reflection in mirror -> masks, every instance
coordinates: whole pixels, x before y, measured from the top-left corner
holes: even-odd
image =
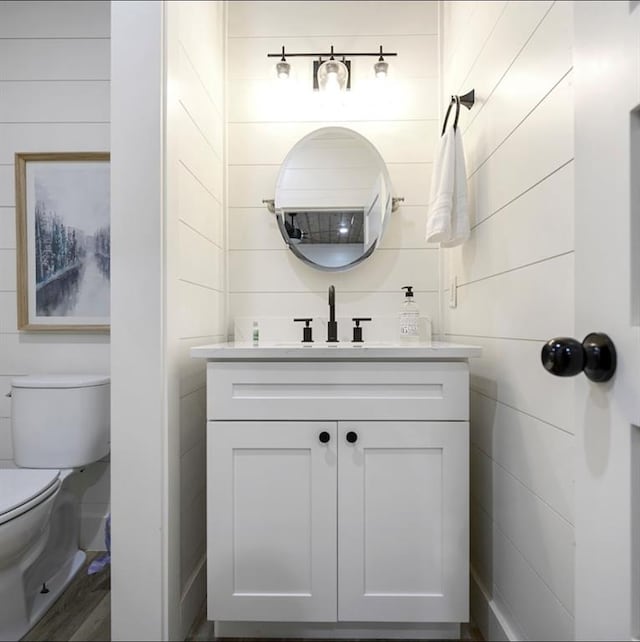
[[[287,155],[278,175],[275,196],[275,211],[282,236],[293,253],[308,264],[323,270],[343,270],[352,267],[371,255],[379,242],[390,217],[392,204],[390,179],[383,160],[373,145],[361,135],[347,128],[329,127],[313,132],[298,142]]]

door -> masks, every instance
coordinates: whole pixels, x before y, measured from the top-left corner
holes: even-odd
[[[469,535],[468,516],[468,423],[464,422],[343,422],[338,424],[338,615],[339,621],[459,622],[468,620]]]
[[[235,422],[209,421],[207,428],[207,536],[208,558],[208,619],[225,621],[336,621],[336,611],[336,424],[329,422]]]
[[[618,367],[613,379],[604,384],[590,382],[583,374],[576,377],[576,499],[575,522],[576,556],[575,591],[575,639],[628,640],[639,635],[640,574],[639,527],[640,414],[639,337],[640,311],[640,108],[639,79],[640,7],[638,1],[574,2],[575,146],[575,322],[579,340],[594,330],[608,334],[617,347]]]

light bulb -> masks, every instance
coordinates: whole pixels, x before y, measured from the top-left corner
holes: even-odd
[[[319,66],[317,74],[318,85],[321,90],[335,92],[346,88],[348,77],[348,70],[345,64],[330,58]]]
[[[388,71],[388,64],[385,60],[380,60],[374,64],[374,69],[376,78],[386,78]]]
[[[340,234],[344,234],[343,235],[348,233],[349,229],[346,225],[343,224],[338,230]]]
[[[279,79],[288,79],[290,74],[290,65],[287,61],[282,61],[277,63],[277,75]]]

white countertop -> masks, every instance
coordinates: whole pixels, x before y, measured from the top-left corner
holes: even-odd
[[[402,344],[391,342],[365,342],[361,344],[346,342],[331,344],[321,341],[308,344],[285,342],[261,342],[256,347],[250,343],[222,343],[191,347],[191,357],[214,361],[253,361],[257,360],[274,361],[318,360],[329,361],[394,360],[412,360],[421,361],[444,360],[464,360],[481,355],[481,348],[476,346],[435,341],[431,343]]]

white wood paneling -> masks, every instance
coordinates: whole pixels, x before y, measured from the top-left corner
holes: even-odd
[[[180,447],[182,455],[202,442],[203,430],[206,420],[205,403],[206,405],[205,380],[204,372],[203,370],[202,386],[195,390],[186,394],[181,394],[180,415],[180,428],[181,432],[180,441]]]
[[[14,169],[13,162],[4,165],[0,165],[0,207],[15,206],[15,192]]]
[[[446,338],[483,346],[483,355],[471,363],[472,497],[472,561],[480,582],[488,593],[475,592],[493,616],[482,618],[482,627],[497,619],[517,639],[571,639],[573,635],[573,489],[574,411],[565,400],[573,395],[574,382],[549,377],[540,364],[540,347],[550,336],[574,335],[573,299],[574,283],[573,123],[571,2],[444,3],[442,45],[444,95],[476,89],[476,105],[461,116],[467,164],[472,237],[464,246],[447,251],[443,259],[442,288],[447,295],[451,276],[457,276],[457,308],[443,307],[443,325]]]
[[[92,2],[79,3],[72,0],[38,1],[23,2],[18,0],[9,0],[0,4],[0,38],[18,38],[22,39],[49,38],[110,38],[110,2],[103,0]]]
[[[181,280],[178,285],[179,308],[177,312],[179,333],[182,338],[191,337],[205,337],[214,334],[221,334],[224,326],[224,293]],[[194,310],[198,310],[198,314],[193,314]]]
[[[64,39],[60,38],[40,39],[18,39],[14,38],[0,39],[0,81],[59,81],[63,80],[86,81],[109,80],[110,74],[109,48],[110,42],[108,37],[94,39],[85,38]]]
[[[573,527],[513,476],[477,448],[471,447],[471,494],[510,541],[514,542],[521,554],[536,571],[568,610],[573,612]]]
[[[484,108],[474,114],[475,118],[465,131],[465,142],[469,151],[466,156],[467,170],[472,174],[509,134],[514,130],[561,79],[572,64],[571,31],[572,4],[567,2],[556,2],[540,26],[531,37],[513,64],[501,79]],[[540,1],[528,4],[532,11],[538,13]],[[520,10],[518,17],[526,15]],[[491,43],[497,42],[492,38]]]
[[[206,556],[206,495],[204,491],[193,497],[185,499],[181,506],[181,524],[182,528],[180,546],[181,565],[180,570],[180,578],[181,586],[187,586],[194,569],[198,568],[202,558]],[[201,587],[199,595],[205,594],[205,588]],[[201,447],[204,451],[204,443]]]
[[[16,247],[15,207],[0,207],[0,250],[10,250]]]
[[[11,423],[9,418],[4,417],[0,417],[0,459],[12,461],[13,459],[13,448],[11,432]]]
[[[220,96],[217,97],[218,102],[209,94],[200,76],[195,69],[185,50],[180,46],[179,50],[180,102],[211,147],[220,154],[222,147],[223,132],[222,109],[219,104]]]
[[[516,2],[509,2],[493,27],[490,36],[485,42],[481,50],[477,52],[471,76],[479,101],[464,120],[464,129],[481,113],[502,77],[518,55],[553,3],[546,0],[525,0]],[[446,67],[443,79],[446,94],[467,91],[465,87],[469,80],[467,76],[470,70],[459,67],[450,71]],[[472,19],[466,25],[467,29],[475,30],[475,23]],[[479,2],[476,8],[477,13],[482,13],[484,3]]]
[[[352,92],[343,97],[343,106],[340,111],[340,120],[355,123],[365,120],[398,121],[416,121],[438,119],[438,78],[399,78],[391,75],[383,81],[376,80],[372,71],[372,64],[358,72],[352,63],[353,77],[358,79],[357,91],[354,85]],[[285,123],[298,119],[300,113],[305,113],[305,120],[320,122],[326,119],[327,109],[326,98],[320,93],[310,91],[309,71],[306,67],[298,70],[297,78],[291,75],[286,85],[272,73],[265,79],[234,80],[229,93],[229,115],[232,123],[271,122]]]
[[[460,286],[457,290],[458,307],[446,316],[447,327],[452,334],[541,340],[546,340],[553,335],[571,336],[574,324],[573,299],[573,254],[569,253],[556,258],[502,273]],[[517,306],[513,304],[524,290],[528,295],[521,298]],[[490,299],[491,305],[484,305]]]
[[[570,252],[573,248],[574,220],[565,213],[573,211],[573,163],[571,162],[478,225],[467,243],[449,252],[450,262],[450,274],[457,274],[458,284],[472,282]]]
[[[9,418],[11,413],[11,401],[6,395],[10,392],[12,375],[5,375],[0,375],[0,417]],[[14,373],[18,375],[22,373]]]
[[[14,248],[9,249],[0,249],[0,291],[15,291],[16,287],[16,252]]]
[[[571,435],[543,421],[476,391],[472,390],[470,395],[471,413],[474,418],[473,443],[497,464],[506,470],[567,520],[573,523],[573,478],[571,468],[565,464],[573,457],[573,439]]]
[[[63,373],[86,372],[90,362],[91,369],[101,373],[109,373],[109,335],[64,335],[41,333],[34,335],[24,335],[16,333],[0,334],[0,349],[3,355],[2,366],[4,373],[42,373],[54,371]]]
[[[491,572],[488,585],[496,588],[492,594],[505,606],[499,610],[504,614],[511,614],[513,618],[507,623],[511,629],[520,632],[521,637],[517,639],[552,640],[573,640],[573,616],[564,608],[541,578],[513,544],[478,505],[472,502],[471,519],[471,529],[485,543],[481,555],[482,559],[492,561]],[[515,622],[515,626],[510,626],[511,622]]]
[[[179,111],[179,153],[180,162],[184,164],[209,192],[211,195],[219,197],[222,193],[223,185],[223,170],[221,158],[221,150],[214,148],[202,132],[198,125],[183,109]]]
[[[224,290],[224,255],[222,249],[203,236],[191,227],[181,223],[178,228],[178,239],[180,263],[178,270],[180,279],[219,291]]]
[[[527,119],[491,156],[488,161],[469,177],[469,201],[471,219],[477,223],[489,216],[573,158],[573,119],[571,81],[570,75],[555,87],[549,96]],[[527,154],[521,153],[526,148]]]
[[[443,61],[447,61],[447,66],[443,67],[445,82],[445,86],[451,85],[457,89],[466,78],[474,67],[477,58],[491,36],[495,26],[504,10],[508,6],[508,2],[502,1],[478,2],[473,11],[473,17],[460,27],[460,45],[443,55]]]
[[[172,519],[174,554],[171,571],[176,573],[180,604],[180,619],[175,637],[184,638],[189,630],[198,607],[204,599],[203,564],[206,556],[205,493],[205,374],[203,364],[194,363],[189,354],[192,345],[221,341],[225,332],[225,171],[224,2],[182,2],[170,4],[168,16],[169,32],[167,44],[170,102],[167,124],[168,156],[171,167],[167,177],[168,233],[171,237],[167,247],[168,284],[167,295],[171,303],[167,311],[170,348],[172,421],[168,429],[177,452],[173,453],[171,470],[175,471],[173,496],[179,509]]]
[[[4,292],[0,292],[0,333],[17,333],[17,298],[15,292],[11,291],[6,291]]]
[[[342,126],[350,128],[367,138],[378,150],[386,163],[401,162],[429,162],[433,160],[434,147],[438,136],[436,120],[404,121],[378,121],[344,122],[340,121],[296,122],[260,124],[244,123],[229,123],[229,163],[233,165],[247,165],[280,164],[296,142],[311,131],[326,126]]]
[[[322,273],[301,263],[289,250],[259,251],[229,251],[230,289],[234,292],[299,292],[325,290],[331,284],[335,285],[339,296],[340,292],[357,291],[373,292],[378,291],[399,291],[408,277],[418,291],[437,291],[438,285],[437,252],[431,249],[394,251],[380,249],[367,260],[367,271],[355,272]],[[265,264],[269,266],[269,270],[264,269]]]
[[[480,393],[520,410],[567,432],[573,434],[574,430],[574,414],[572,406],[566,403],[566,398],[573,393],[575,382],[569,378],[551,378],[540,364],[540,351],[544,342],[527,340],[510,340],[473,336],[462,336],[447,334],[448,340],[479,345],[483,348],[482,357],[471,361],[471,387]]]
[[[70,151],[108,151],[110,146],[109,129],[109,123],[15,123],[5,124],[0,122],[0,163],[13,165],[15,152]]]
[[[336,5],[332,1],[322,0],[317,2],[294,8],[286,1],[235,1],[229,15],[228,33],[230,38],[241,36],[266,37],[293,35],[298,36],[328,36],[378,34],[382,35],[391,34],[409,35],[414,34],[437,34],[437,3],[432,1],[426,2],[388,2],[356,1],[352,0],[341,2],[340,9],[336,15]]]
[[[328,317],[327,288],[317,291],[273,293],[266,292],[254,293],[231,293],[229,299],[230,310],[229,319],[241,317],[288,317],[290,321],[295,317],[313,317],[317,319]],[[402,296],[399,292],[348,292],[337,292],[336,307],[338,316],[350,317],[359,316],[369,316],[378,319],[399,314]],[[437,332],[438,306],[439,295],[437,291],[430,292],[416,292],[414,297],[419,308],[421,316],[429,317],[434,324],[434,332]],[[320,339],[326,339],[318,324],[314,324],[316,336]],[[341,338],[345,332],[348,341],[350,330],[339,326]],[[386,339],[396,339],[395,335]],[[364,329],[365,338],[368,332]]]
[[[186,2],[181,2],[181,8],[177,17],[179,42],[213,102],[217,105],[221,114],[224,103],[224,96],[226,89],[224,85],[225,63],[225,13],[224,4],[220,2],[210,2],[204,3],[194,0]]]
[[[88,122],[95,123],[109,123],[109,80],[92,81],[9,81],[0,83],[0,123],[59,123],[63,122],[76,123]]]
[[[180,215],[180,220],[196,230],[219,247],[223,247],[223,217],[221,200],[210,193],[191,171],[181,162],[177,168],[179,185],[178,204]]]

